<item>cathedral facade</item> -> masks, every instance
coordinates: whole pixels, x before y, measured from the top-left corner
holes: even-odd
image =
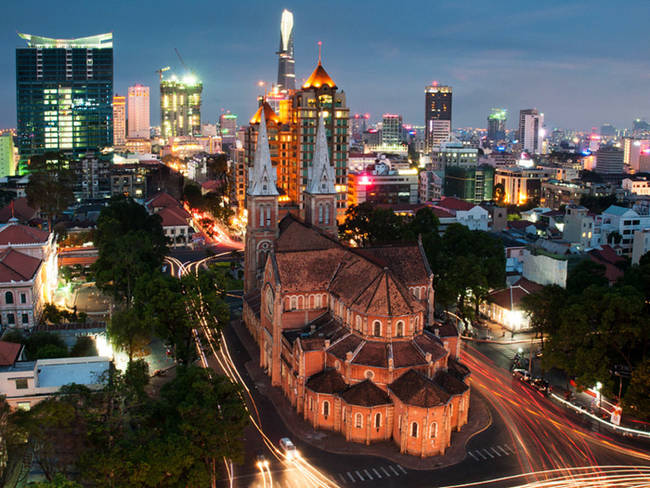
[[[368,248],[350,248],[337,240],[335,172],[330,163],[323,119],[319,118],[314,153],[303,198],[302,219],[288,214],[280,219],[275,169],[271,165],[265,121],[262,117],[253,166],[249,170],[247,197],[248,223],[246,239],[243,320],[259,346],[261,367],[267,372],[273,385],[280,387],[295,409],[316,428],[340,432],[348,441],[363,443],[392,440],[401,452],[423,457],[443,454],[450,445],[451,433],[467,423],[469,404],[469,370],[459,362],[459,336],[453,325],[436,323],[433,318],[434,294],[431,271],[420,243]]]

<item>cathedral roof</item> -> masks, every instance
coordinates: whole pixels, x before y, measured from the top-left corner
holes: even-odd
[[[389,385],[389,389],[405,404],[420,407],[427,408],[445,404],[450,400],[450,395],[434,382],[416,370],[410,369],[396,380]]]
[[[340,395],[347,404],[368,407],[391,404],[392,402],[386,392],[373,383],[372,381],[367,379],[350,387]]]
[[[329,150],[326,138],[326,130],[324,126],[324,118],[319,114],[315,147],[311,165],[308,169],[308,180],[306,192],[313,195],[318,194],[336,194],[335,184],[335,174],[334,169],[329,160]]]
[[[277,170],[273,168],[270,156],[270,151],[266,127],[266,117],[261,117],[258,134],[253,166],[249,172],[248,195],[255,196],[275,196],[279,195],[276,185],[277,179]]]
[[[358,249],[355,251],[365,256],[374,258],[377,263],[383,266],[388,266],[395,274],[397,278],[406,284],[420,284],[428,281],[429,273],[426,261],[423,259],[418,246],[402,244]]]
[[[327,290],[330,281],[338,265],[344,257],[345,251],[339,248],[288,252],[279,252],[275,254],[280,281],[283,291],[287,292],[294,291],[308,291]]]
[[[276,123],[280,121],[280,119],[268,102],[264,101],[258,108],[256,112],[250,120],[250,124],[259,124],[261,120],[262,114],[263,110],[266,121],[271,121]]]
[[[276,240],[275,249],[280,252],[293,251],[318,250],[331,249],[336,248],[343,249],[343,246],[335,239],[305,224],[297,219],[292,214],[287,214],[280,222],[279,226],[280,234],[279,238]]]
[[[342,392],[347,386],[341,375],[335,369],[326,369],[311,376],[307,381],[305,386],[311,390],[318,393],[332,394]]]
[[[318,65],[307,80],[302,87],[304,89],[315,88],[319,88],[325,85],[332,89],[337,88],[335,83],[323,67],[320,61],[319,61]]]
[[[442,370],[437,372],[434,381],[440,386],[447,392],[452,395],[462,394],[470,387],[453,374]]]

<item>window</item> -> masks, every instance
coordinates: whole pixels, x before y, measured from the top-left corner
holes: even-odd
[[[399,337],[403,337],[404,335],[404,322],[400,320],[400,321],[397,322],[396,327],[396,336]]]
[[[267,227],[271,225],[271,210],[270,206],[266,206],[266,215],[265,224]]]
[[[325,207],[325,218],[324,220],[326,224],[329,224],[330,222],[330,204],[326,204]]]
[[[29,322],[29,317],[27,313],[22,313],[22,318],[21,316],[22,324],[28,324]]]
[[[431,437],[433,439],[437,437],[438,430],[438,426],[436,422],[432,422],[430,426],[430,439]]]
[[[17,407],[19,410],[28,411],[30,410],[30,402],[18,402],[17,405]]]
[[[15,318],[13,313],[9,313],[8,315],[7,313],[7,321],[9,325],[14,325],[15,323]]]
[[[363,422],[363,417],[361,413],[356,413],[355,416],[355,427],[358,428],[362,428]]]
[[[374,336],[381,336],[381,322],[379,321],[375,321],[373,324],[373,332]]]
[[[329,401],[324,401],[323,404],[323,415],[326,419],[329,415],[330,406]]]
[[[461,398],[459,401],[459,412],[462,412],[464,408],[464,398]]]
[[[5,294],[5,303],[8,304],[13,304],[14,302],[13,292],[7,291]]]
[[[381,413],[376,413],[375,416],[375,428],[379,429],[381,425]]]
[[[370,380],[372,380],[374,377],[374,372],[370,370],[366,370],[365,373],[365,377]]]
[[[355,328],[356,330],[361,331],[362,325],[362,321],[361,317],[357,315],[355,321]]]
[[[314,303],[315,308],[321,308],[322,304],[321,303],[321,295],[316,295],[315,298],[315,305]]]
[[[20,296],[20,302],[21,304],[25,304],[27,302],[27,298],[25,293],[21,293]]]
[[[346,407],[343,407],[342,412],[342,421],[344,424],[347,423],[346,414]]]
[[[324,205],[320,204],[318,206],[318,223],[321,224],[323,223],[323,206]]]
[[[290,300],[290,309],[292,310],[296,310],[298,302],[297,297],[293,296]]]
[[[413,422],[411,425],[411,436],[415,438],[419,437],[418,436],[418,424],[417,422]]]
[[[308,403],[308,410],[311,411],[313,410],[313,400],[310,396]]]
[[[449,414],[450,416],[453,415],[453,403],[450,403],[449,408]]]
[[[17,378],[16,380],[15,378],[16,388],[17,389],[27,389],[28,387],[28,379],[26,378]]]

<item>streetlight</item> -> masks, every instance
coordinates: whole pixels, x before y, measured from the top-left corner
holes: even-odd
[[[600,410],[601,404],[601,390],[603,386],[601,382],[597,382],[595,388],[596,392],[597,390],[598,398],[598,407]]]

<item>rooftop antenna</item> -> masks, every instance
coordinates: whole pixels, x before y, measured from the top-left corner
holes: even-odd
[[[322,41],[318,41],[318,63],[321,64],[321,55]]]

